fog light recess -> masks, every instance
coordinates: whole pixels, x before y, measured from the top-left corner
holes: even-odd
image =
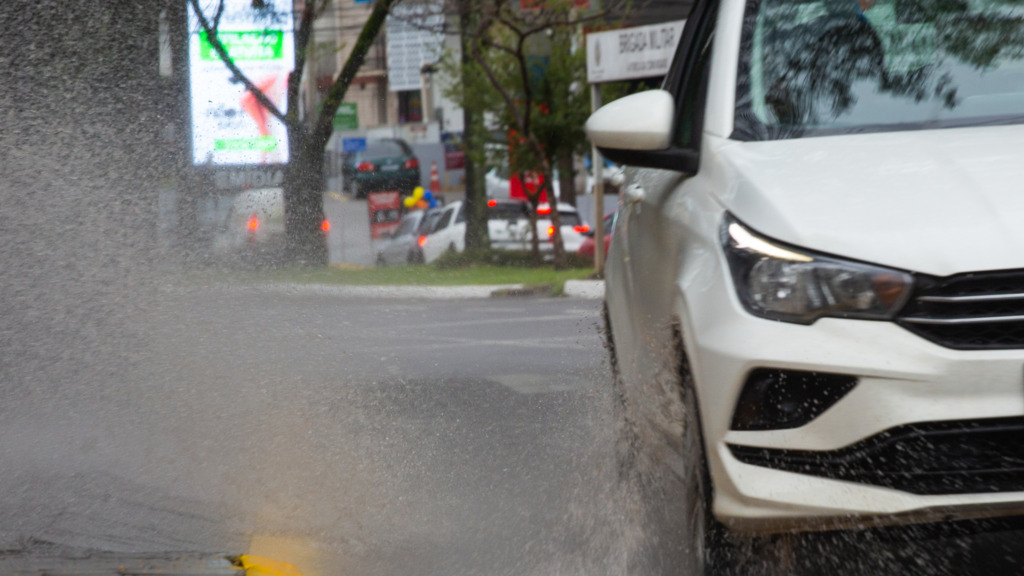
[[[734,412],[731,428],[738,431],[763,431],[796,428],[811,422],[852,390],[857,385],[857,378],[853,376],[803,371],[760,368],[750,371]]]

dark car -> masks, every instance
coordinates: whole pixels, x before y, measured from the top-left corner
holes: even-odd
[[[407,143],[400,139],[368,140],[365,150],[349,154],[344,157],[342,170],[346,192],[356,198],[365,198],[370,191],[397,190],[403,195],[410,195],[415,187],[420,185],[421,175],[419,161]]]

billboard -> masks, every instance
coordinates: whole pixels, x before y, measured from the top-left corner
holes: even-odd
[[[289,162],[286,127],[264,108],[242,83],[236,80],[210,43],[190,2],[189,7],[189,67],[191,108],[192,158],[195,165],[229,165],[284,164]],[[224,6],[220,18],[217,36],[236,66],[257,87],[282,111],[286,108],[287,78],[294,64],[294,50],[292,8],[290,0],[265,0],[265,8],[253,9],[251,0],[223,0]],[[212,22],[220,0],[200,0],[199,5],[208,21]]]

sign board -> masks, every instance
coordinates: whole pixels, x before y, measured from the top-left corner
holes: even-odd
[[[359,126],[358,117],[358,108],[356,102],[342,102],[337,110],[333,119],[333,126],[335,130],[357,130]]]
[[[234,166],[214,167],[210,173],[214,190],[222,191],[241,190],[258,188],[279,187],[283,185],[284,179],[284,167],[271,165],[255,166]]]
[[[343,152],[348,153],[360,152],[366,150],[367,144],[367,138],[344,138],[342,142],[343,148]]]
[[[194,165],[229,165],[284,164],[289,161],[286,129],[284,124],[271,115],[246,88],[242,83],[237,82],[217,53],[189,2],[189,65],[192,143],[192,156]],[[267,9],[253,9],[251,0],[224,0],[217,37],[239,69],[279,109],[286,108],[287,78],[294,64],[292,5],[289,0],[266,0]],[[217,9],[217,2],[203,1],[198,4],[207,20],[211,22]]]
[[[384,233],[392,231],[398,227],[401,219],[401,196],[399,191],[371,192],[367,198],[367,202],[369,213],[371,237],[377,239],[383,237]]]
[[[437,62],[442,57],[444,40],[443,27],[445,20],[442,3],[401,3],[392,8],[386,22],[386,47],[389,89],[394,92],[420,90],[422,86],[421,69],[424,64]]]
[[[686,20],[680,20],[659,24],[592,33],[587,35],[587,72],[588,82],[592,84],[663,76],[668,73]]]

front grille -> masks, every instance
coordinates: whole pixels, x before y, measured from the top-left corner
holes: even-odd
[[[732,454],[743,463],[779,470],[890,488],[921,495],[935,495],[1024,491],[1024,417],[920,423],[893,428],[849,446],[832,451],[783,450],[729,444]]]
[[[953,349],[1007,349],[1024,348],[1024,270],[970,273],[941,278],[917,274],[913,296],[896,319],[899,325],[937,344]]]

